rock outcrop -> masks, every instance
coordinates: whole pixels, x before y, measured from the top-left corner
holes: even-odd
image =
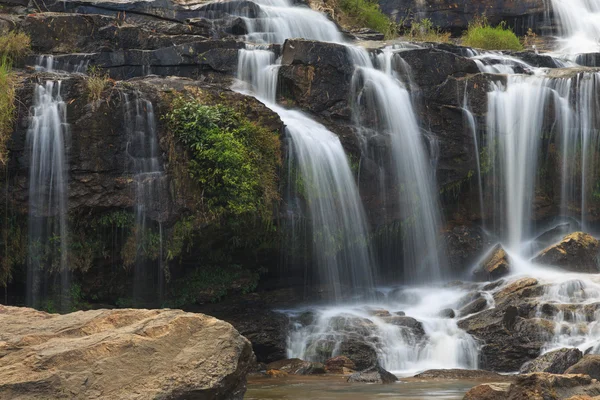
[[[581,232],[575,232],[564,237],[558,244],[551,246],[543,251],[533,259],[534,262],[548,265],[557,266],[570,271],[589,273],[598,273],[600,270],[599,258],[600,242],[589,234]]]
[[[496,280],[509,274],[510,272],[510,260],[508,255],[499,243],[491,251],[488,257],[485,258],[473,273],[476,280],[491,281]]]
[[[568,368],[566,371],[567,374],[583,374],[588,375],[593,378],[600,380],[600,355],[586,355],[575,364]]]
[[[393,374],[380,367],[379,365],[376,365],[364,371],[357,372],[353,374],[348,377],[347,381],[353,383],[366,383],[389,384],[398,381],[398,378]]]
[[[326,372],[325,367],[323,364],[303,360],[296,358],[292,359],[289,359],[277,361],[270,363],[266,366],[267,370],[276,370],[284,372],[291,375],[300,375],[323,374]]]
[[[255,361],[250,342],[242,336],[229,324],[205,315],[188,313],[177,310],[135,310],[131,309],[86,311],[63,315],[49,314],[31,309],[0,306],[0,398],[5,399],[140,399],[157,398],[180,399],[242,399],[245,392],[247,374]]]
[[[563,348],[546,353],[535,359],[525,364],[521,367],[520,372],[524,374],[536,372],[544,372],[556,374],[563,374],[572,366],[580,361],[583,356],[582,352],[578,349],[574,348]],[[583,373],[574,371],[569,373]]]

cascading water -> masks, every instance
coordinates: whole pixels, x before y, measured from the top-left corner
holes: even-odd
[[[42,302],[51,299],[53,306],[60,310],[70,310],[70,273],[68,265],[68,235],[67,216],[68,166],[66,145],[69,131],[67,122],[66,105],[61,97],[61,82],[46,81],[45,86],[36,85],[34,96],[34,105],[32,109],[27,136],[30,160],[29,185],[28,257],[27,264],[27,304],[34,307],[42,307]]]
[[[158,143],[155,114],[152,103],[143,97],[141,93],[136,92],[131,95],[126,93],[124,105],[125,127],[129,139],[127,144],[128,170],[133,173],[135,185],[135,251],[136,255],[134,277],[134,298],[140,300],[143,296],[143,287],[148,277],[158,276],[157,286],[162,296],[163,282],[162,226],[158,226],[158,232],[150,224],[150,220],[160,221],[162,211],[167,200],[160,195],[166,192],[166,177],[162,167],[160,150]],[[148,259],[157,258],[158,270],[155,274],[147,270]],[[158,246],[158,254],[147,254],[149,250]]]
[[[400,196],[403,240],[404,272],[405,282],[420,283],[441,280],[444,269],[443,247],[438,239],[441,223],[434,187],[434,178],[424,142],[413,108],[410,93],[399,79],[394,65],[398,63],[403,67],[402,61],[393,48],[387,48],[377,57],[376,64],[380,69],[375,68],[368,56],[362,55],[355,49],[350,51],[357,68],[352,80],[352,92],[355,96],[353,108],[354,119],[359,126],[372,127],[379,134],[389,135],[391,140],[391,156],[394,167],[393,175]]]
[[[600,44],[598,40],[600,37],[600,1],[596,0],[551,0],[553,14],[559,28],[559,33],[561,37],[559,40],[560,46],[559,52],[562,54],[573,54],[598,52],[600,49]]]

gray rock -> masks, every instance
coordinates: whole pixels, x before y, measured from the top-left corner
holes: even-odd
[[[563,374],[570,367],[580,361],[583,356],[582,352],[578,349],[574,348],[564,348],[546,353],[531,361],[523,365],[519,372],[523,374],[537,372],[546,372],[556,374]]]

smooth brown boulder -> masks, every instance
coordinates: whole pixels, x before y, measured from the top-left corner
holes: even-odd
[[[97,399],[101,400],[124,399],[223,399],[242,400],[246,389],[246,375],[255,362],[250,342],[238,333],[230,324],[202,314],[187,313],[180,310],[154,310],[132,309],[81,311],[64,315],[50,314],[26,308],[0,306],[0,399]]]
[[[600,242],[589,234],[581,232],[574,232],[564,237],[559,243],[549,247],[543,251],[532,260],[536,263],[557,266],[570,271],[589,273],[596,273],[600,271],[598,261],[598,257],[600,249]]]
[[[325,363],[325,368],[328,373],[341,374],[345,373],[347,371],[356,369],[354,362],[347,357],[343,356],[338,356],[328,359]]]
[[[487,383],[476,386],[468,391],[464,396],[463,400],[495,400],[506,399],[508,395],[511,385],[510,383]]]
[[[482,262],[478,268],[473,272],[475,279],[485,281],[493,281],[510,274],[510,260],[505,250],[498,244]]]
[[[600,355],[585,355],[581,360],[566,370],[566,373],[571,374],[583,374],[588,375],[593,378],[600,380]]]

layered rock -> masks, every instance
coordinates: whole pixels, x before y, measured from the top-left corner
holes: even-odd
[[[474,277],[478,280],[488,281],[493,281],[503,277],[510,273],[510,260],[508,255],[499,243],[490,251],[489,256],[485,258],[473,273]]]
[[[556,374],[563,374],[572,366],[580,361],[583,356],[582,352],[578,349],[574,348],[564,348],[546,353],[535,359],[523,365],[520,370],[520,373],[546,372]],[[569,372],[572,373],[582,373],[580,372]]]
[[[567,270],[576,272],[595,273],[600,272],[600,266],[598,257],[600,249],[600,242],[590,235],[582,232],[575,232],[564,237],[561,242],[546,249],[533,259],[534,262],[544,264],[560,267]]]
[[[89,399],[137,399],[158,398],[181,399],[242,399],[245,391],[246,376],[255,361],[250,342],[239,334],[231,325],[206,315],[186,313],[178,310],[99,310],[60,315],[39,312],[31,309],[0,306],[0,396],[4,399],[46,399],[50,398]]]

